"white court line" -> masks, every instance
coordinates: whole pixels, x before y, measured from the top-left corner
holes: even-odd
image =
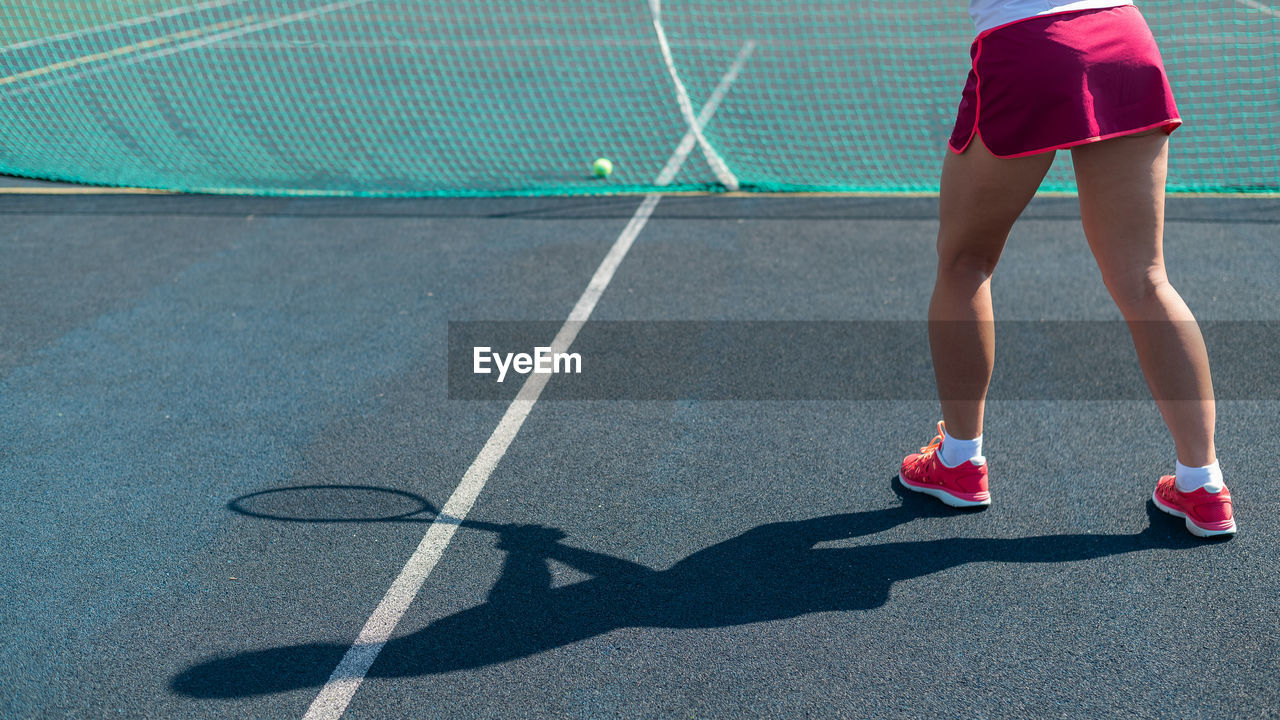
[[[461,524],[492,473],[519,431],[550,378],[550,374],[530,374],[491,435],[436,518],[428,528],[425,536],[304,715],[303,720],[337,720],[345,711],[368,671],[443,553],[457,528]],[[649,193],[645,198],[598,268],[551,344],[551,353],[566,352],[607,287],[616,270],[662,197],[660,193]],[[755,44],[750,40],[699,115],[702,125],[709,121],[719,103]],[[692,146],[682,152],[683,140],[666,166],[675,165],[674,176]]]
[[[335,720],[343,714],[366,674],[437,562],[490,476],[525,421],[549,379],[550,374],[531,374],[455,490],[428,529],[424,537],[304,716],[304,720]],[[591,312],[635,238],[643,228],[662,195],[654,193],[647,195],[593,276],[589,284],[551,344],[552,353],[565,352]]]
[[[665,65],[672,79],[680,112],[702,151],[709,165],[719,181],[728,191],[735,191],[739,189],[738,179],[730,170],[724,160],[705,138],[697,121],[693,114],[692,105],[685,87],[675,67],[674,60],[661,18],[661,0],[649,0],[653,24]]]
[[[1262,4],[1253,0],[1236,0],[1236,2],[1264,13],[1276,18],[1280,18],[1280,12],[1274,8]]]
[[[0,48],[0,54],[7,52],[59,41],[72,39],[83,36],[156,21],[167,18],[241,2],[246,0],[214,0],[209,2],[186,6],[148,15],[145,15],[83,29],[33,39]]]
[[[705,127],[723,99],[731,85],[757,45],[756,40],[750,40],[744,44],[730,69],[723,77],[695,120],[695,124],[699,130]],[[654,183],[659,186],[665,186],[672,182],[696,142],[695,132],[691,128],[681,140],[675,152]]]
[[[248,23],[255,19],[252,15],[200,28],[194,28],[158,37],[96,53],[81,56],[60,62],[35,68],[0,78],[0,85],[5,85],[26,80],[30,78],[55,73],[62,70],[112,59],[148,48],[166,44],[215,31],[223,30]]]
[[[306,20],[332,12],[347,9],[370,2],[372,0],[345,0],[317,8],[280,17],[205,37],[168,48],[131,56],[119,62],[102,64],[79,72],[62,74],[51,80],[25,86],[7,93],[11,95],[21,95],[89,76],[101,74],[108,71],[141,63],[154,59],[205,46],[225,40],[299,21]]]

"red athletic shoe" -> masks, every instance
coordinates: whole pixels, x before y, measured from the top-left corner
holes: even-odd
[[[942,442],[944,423],[940,421],[937,426],[937,436],[917,453],[910,454],[902,462],[899,478],[905,488],[930,495],[953,507],[977,507],[990,505],[990,494],[988,490],[988,472],[985,462],[979,464],[969,460],[954,468],[949,468],[942,464],[938,452]]]
[[[1178,492],[1173,475],[1160,477],[1153,494],[1153,500],[1157,508],[1169,514],[1184,519],[1187,529],[1197,537],[1210,537],[1235,534],[1236,530],[1230,492],[1226,487],[1216,494],[1202,488],[1190,493]]]

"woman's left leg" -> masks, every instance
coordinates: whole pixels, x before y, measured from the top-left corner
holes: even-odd
[[[1121,137],[1076,147],[1072,151],[1085,233],[1106,286],[1127,322],[1146,381],[1173,438],[1180,463],[1199,468],[1215,462],[1214,432],[1215,408],[1208,357],[1203,337],[1191,312],[1167,279],[1162,248],[1168,136],[1160,131]]]

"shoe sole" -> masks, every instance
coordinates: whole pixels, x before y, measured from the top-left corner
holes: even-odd
[[[962,508],[990,506],[991,502],[989,492],[987,498],[976,500],[963,499],[937,488],[915,485],[907,481],[900,472],[899,479],[901,484],[907,489],[934,497],[948,506]]]
[[[1183,519],[1187,530],[1194,535],[1203,538],[1236,534],[1236,526],[1233,520],[1230,527],[1222,530],[1216,530],[1203,528],[1197,525],[1184,513],[1163,503],[1159,498],[1157,493],[1153,491],[1152,499],[1157,508],[1170,515]]]

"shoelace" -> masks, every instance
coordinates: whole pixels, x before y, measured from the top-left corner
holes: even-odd
[[[944,432],[944,421],[938,421],[937,426],[937,435],[931,440],[929,444],[919,449],[922,455],[922,459],[938,449],[942,443]]]

